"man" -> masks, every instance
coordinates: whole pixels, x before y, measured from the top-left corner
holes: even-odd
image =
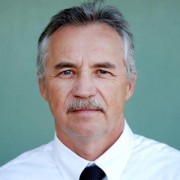
[[[124,118],[124,108],[126,102],[133,94],[136,78],[136,71],[134,59],[134,48],[132,40],[132,35],[129,30],[126,22],[121,13],[115,8],[108,6],[102,6],[99,0],[91,3],[85,3],[81,6],[63,10],[54,16],[39,38],[39,48],[37,64],[40,91],[42,96],[48,103],[55,121],[56,135],[54,140],[48,144],[26,153],[0,168],[0,180],[32,180],[47,179],[57,180],[61,179],[70,180],[86,179],[131,180],[155,180],[173,180],[180,179],[180,153],[176,150],[165,145],[138,135],[133,134]]]

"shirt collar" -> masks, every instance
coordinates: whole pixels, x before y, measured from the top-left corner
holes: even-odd
[[[88,165],[94,163],[100,167],[106,173],[107,179],[115,180],[120,179],[120,177],[122,173],[125,168],[133,148],[133,134],[126,122],[125,123],[124,130],[120,137],[106,152],[93,162],[88,161],[82,158],[76,154],[68,148],[58,139],[56,135],[55,134],[54,143],[54,151],[53,155],[57,165],[59,169],[60,175],[63,179],[79,179],[79,177],[84,168]]]
[[[79,177],[84,168],[88,165],[89,161],[86,160],[82,158],[68,148],[58,139],[56,135],[55,134],[54,143],[54,151],[53,156],[59,169],[60,175],[62,178],[63,179],[79,179]]]
[[[121,179],[121,176],[124,170],[132,152],[133,146],[133,134],[125,120],[124,132],[123,130],[123,132],[117,141],[101,156],[95,161],[96,166],[97,165],[106,173],[107,179],[114,180]]]

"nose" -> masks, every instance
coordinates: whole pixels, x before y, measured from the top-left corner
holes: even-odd
[[[97,90],[92,78],[89,74],[85,72],[86,73],[81,73],[77,78],[74,86],[72,92],[74,97],[79,98],[88,99],[86,98],[91,98],[96,95]]]

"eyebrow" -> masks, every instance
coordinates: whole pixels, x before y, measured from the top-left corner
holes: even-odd
[[[93,65],[91,66],[94,68],[100,68],[115,69],[116,68],[114,64],[107,62],[104,62],[100,63],[96,63]],[[61,62],[57,64],[53,67],[56,69],[69,68],[69,67],[72,68],[77,68],[77,65],[73,64],[75,63],[65,62]]]
[[[103,62],[101,63],[97,63],[93,65],[93,67],[98,68],[98,67],[111,69],[115,69],[116,68],[114,64],[107,62]]]
[[[61,62],[57,64],[54,66],[55,69],[59,69],[71,67],[72,69],[72,67],[75,68],[77,67],[75,64],[67,62]]]

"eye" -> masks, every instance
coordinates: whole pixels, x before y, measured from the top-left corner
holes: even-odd
[[[72,70],[66,70],[62,72],[61,73],[61,74],[66,76],[69,75],[73,74]]]
[[[61,78],[70,78],[76,73],[72,70],[68,69],[68,70],[61,71],[57,76]]]
[[[111,72],[108,71],[103,69],[98,69],[96,72],[97,76],[101,78],[110,78],[108,77],[112,76]]]
[[[108,74],[109,72],[105,70],[98,70],[98,73],[101,74]]]
[[[106,70],[100,69],[96,71],[97,74],[101,76],[110,75],[110,72]]]

